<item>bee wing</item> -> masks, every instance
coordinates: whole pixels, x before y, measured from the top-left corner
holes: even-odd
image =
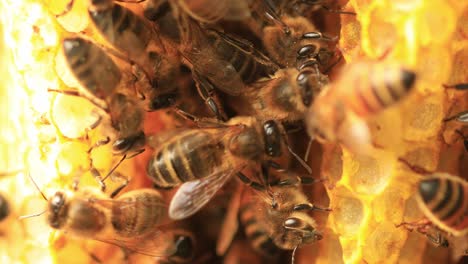
[[[226,15],[223,19],[228,20],[243,20],[248,19],[251,15],[250,8],[247,1],[231,0],[226,0],[229,1],[229,9]]]
[[[106,238],[96,237],[92,239],[105,243],[111,244],[121,248],[129,254],[134,253],[148,256],[164,258],[164,257],[168,257],[176,253],[177,249],[173,242],[171,238],[170,232],[165,232],[158,228],[156,228],[151,232],[141,236],[126,238],[118,237],[120,238]]]
[[[213,32],[216,34],[226,42],[231,45],[236,47],[239,50],[251,56],[258,62],[264,65],[269,66],[273,73],[280,69],[280,67],[261,51],[255,48],[255,47],[250,41],[227,34],[212,28],[210,28],[205,30]]]
[[[238,183],[237,187],[232,196],[229,204],[227,210],[221,229],[220,234],[218,238],[216,250],[217,255],[220,256],[224,255],[231,244],[234,237],[237,232],[239,225],[238,218],[238,214],[240,206],[242,195],[244,189],[242,185]]]
[[[114,209],[126,209],[126,208],[135,206],[136,203],[140,203],[144,206],[149,207],[155,207],[157,206],[166,208],[168,206],[162,201],[158,201],[153,199],[147,200],[140,200],[136,201],[134,200],[130,201],[126,200],[108,199],[100,199],[90,198],[90,202],[92,202],[111,210]]]
[[[169,217],[174,220],[178,220],[186,218],[194,214],[198,211],[208,202],[236,171],[235,169],[229,168],[216,172],[209,176],[198,180],[187,182],[181,185],[172,199],[169,208]]]

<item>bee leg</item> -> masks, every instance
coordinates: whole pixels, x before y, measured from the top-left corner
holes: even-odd
[[[263,0],[263,2],[265,10],[264,10],[266,17],[273,21],[274,23],[282,28],[284,33],[289,36],[291,32],[289,27],[282,21],[278,14],[275,10],[275,7],[271,0]]]
[[[60,90],[49,88],[48,87],[48,92],[54,92],[63,94],[71,96],[75,96],[85,98],[97,107],[101,109],[105,112],[108,113],[108,111],[107,106],[105,106],[94,98],[86,95],[78,91],[70,90]]]
[[[92,260],[97,263],[100,264],[104,263],[93,253],[89,253]]]
[[[89,163],[90,171],[91,173],[101,187],[101,190],[105,192],[106,186],[102,177],[98,170],[94,167],[93,160],[90,155],[90,157],[90,165]],[[109,137],[105,137],[107,138],[98,141],[92,146],[88,149],[87,154],[88,152],[89,156],[91,153],[95,148],[108,144],[110,142],[110,138]],[[76,182],[74,182],[74,188],[77,188],[78,183]],[[88,138],[88,135],[85,136]]]
[[[468,90],[468,83],[460,83],[459,84],[449,85],[443,84],[441,85],[445,88],[452,88],[458,90]]]
[[[111,193],[110,197],[113,198],[120,193],[121,190],[125,188],[128,184],[129,182],[128,178],[119,173],[114,173],[113,175],[112,173],[111,179],[116,180],[116,179],[120,179],[123,180],[123,183],[119,186]]]
[[[442,236],[440,232],[437,232],[437,234],[435,237],[429,234],[426,234],[426,237],[433,243],[438,247],[442,247],[446,248],[450,245],[449,244],[448,240],[444,237]]]
[[[258,191],[264,191],[265,189],[264,185],[261,184],[257,182],[255,182],[249,179],[246,175],[241,172],[238,172],[237,175],[240,180],[245,184],[250,187]]]
[[[459,113],[458,113],[453,116],[443,119],[444,123],[445,122],[453,120],[456,120],[460,122],[467,123],[468,123],[468,111],[463,111]]]
[[[211,118],[199,118],[181,109],[176,107],[175,112],[185,119],[191,121],[195,123],[200,127],[225,127],[227,126],[219,121],[219,120]]]
[[[198,92],[200,96],[205,102],[210,110],[214,113],[217,119],[223,121],[227,121],[226,115],[222,109],[220,105],[218,97],[214,96],[216,92],[214,87],[207,79],[203,77],[199,74],[194,71],[192,73]]]
[[[283,142],[284,141],[286,146],[288,150],[296,159],[307,171],[310,175],[312,172],[312,170],[308,164],[297,154],[291,149],[288,138],[287,139],[287,135],[284,130],[283,132],[282,130],[281,134],[283,138]]]
[[[91,166],[90,171],[92,175],[96,180],[100,186],[102,192],[105,192],[106,188],[106,186],[103,179],[101,175],[97,169]]]

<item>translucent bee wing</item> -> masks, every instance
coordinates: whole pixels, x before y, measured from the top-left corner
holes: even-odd
[[[181,185],[172,199],[169,208],[169,217],[174,220],[178,220],[186,218],[194,214],[202,208],[207,203],[208,203],[217,192],[237,170],[230,168],[216,172],[209,176],[198,180],[187,182]]]
[[[238,215],[239,210],[244,187],[237,183],[237,187],[232,196],[221,228],[220,234],[218,238],[216,250],[217,255],[220,256],[224,255],[231,244],[234,237],[237,232],[239,226]]]
[[[110,209],[125,209],[129,207],[133,207],[138,203],[146,207],[158,207],[167,208],[167,204],[162,201],[153,200],[140,200],[136,201],[134,200],[130,201],[126,200],[108,199],[101,199],[91,198],[90,197],[89,202],[97,204],[105,208]]]
[[[275,63],[266,55],[261,51],[256,48],[251,42],[245,39],[239,38],[232,35],[229,35],[223,32],[211,28],[205,30],[213,32],[216,34],[227,43],[235,47],[239,50],[253,57],[253,59],[262,64],[270,67],[272,72],[275,72],[281,68]]]
[[[120,238],[107,238],[95,237],[92,239],[102,242],[117,246],[128,252],[129,254],[134,253],[149,256],[155,257],[162,258],[168,257],[176,253],[177,250],[175,246],[172,242],[170,232],[165,232],[158,228],[156,228],[151,232],[141,236],[126,238],[118,237]]]
[[[229,1],[229,8],[224,19],[227,20],[243,20],[248,19],[251,15],[250,7],[249,6],[247,1],[231,0],[226,0]]]

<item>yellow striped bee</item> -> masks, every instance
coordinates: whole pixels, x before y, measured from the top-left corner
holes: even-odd
[[[295,250],[302,245],[315,242],[322,239],[322,234],[317,229],[317,225],[314,219],[308,215],[308,211],[315,210],[328,211],[331,209],[319,207],[310,203],[302,191],[298,188],[297,183],[312,183],[315,181],[308,178],[288,177],[268,186],[261,190],[261,185],[255,185],[256,192],[252,192],[242,198],[242,194],[234,195],[228,210],[217,247],[218,254],[223,254],[228,247],[237,230],[237,212],[239,213],[239,220],[244,226],[245,232],[254,249],[266,257],[274,257],[279,253],[278,249],[289,250]],[[230,211],[237,208],[239,210],[234,212]],[[240,204],[234,207],[235,202]],[[241,201],[237,202],[240,196]]]
[[[281,157],[285,149],[294,155],[292,151],[287,145],[284,129],[281,124],[272,120],[263,122],[253,117],[244,117],[240,116],[232,119],[224,124],[210,123],[211,127],[197,128],[174,132],[168,132],[168,135],[156,140],[150,145],[158,146],[147,166],[147,175],[152,179],[156,186],[165,188],[172,187],[182,184],[171,201],[169,209],[169,214],[172,219],[180,219],[188,217],[202,208],[231,177],[247,167],[265,166],[280,166],[273,160]]]
[[[419,185],[417,198],[421,209],[426,217],[435,225],[442,230],[455,236],[462,236],[468,234],[468,183],[459,177],[444,173],[436,173],[422,179]]]
[[[468,183],[462,178],[446,173],[436,172],[425,177],[419,183],[416,197],[419,207],[426,218],[415,222],[403,222],[396,227],[403,226],[410,230],[417,229],[418,232],[426,235],[431,241],[437,245],[446,247],[449,246],[447,239],[438,232],[436,238],[428,232],[434,227],[456,237],[462,237],[468,235]]]
[[[99,47],[95,44],[80,37],[71,37],[63,39],[62,46],[63,55],[70,71],[81,85],[79,92],[71,91],[64,91],[52,90],[66,94],[85,97],[96,105],[103,109],[109,114],[113,128],[117,131],[117,137],[113,143],[113,151],[117,154],[125,154],[132,151],[140,152],[145,143],[145,135],[142,129],[142,125],[144,120],[144,113],[142,108],[138,106],[138,101],[119,90],[122,74],[120,70],[111,58]],[[94,127],[98,125],[97,122]]]
[[[396,64],[367,61],[358,61],[345,66],[338,79],[324,88],[324,89],[316,98],[306,114],[305,120],[309,136],[322,141],[339,142],[349,149],[356,152],[362,151],[370,142],[369,130],[364,119],[375,114],[400,101],[407,96],[414,86],[416,75],[413,71],[406,69],[400,65]]]
[[[161,230],[158,226],[167,223],[167,207],[160,193],[153,189],[144,189],[132,190],[114,198],[125,185],[114,191],[110,197],[92,188],[71,191],[65,190],[56,191],[49,199],[41,192],[42,197],[48,202],[47,209],[42,213],[19,217],[23,219],[46,214],[47,224],[53,228],[78,237],[100,241],[121,247],[135,253],[151,256],[168,256],[176,252],[176,247],[161,247],[171,234]]]

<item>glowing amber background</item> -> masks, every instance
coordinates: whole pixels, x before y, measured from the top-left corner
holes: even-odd
[[[443,84],[468,82],[468,2],[457,0],[351,0],[344,9],[356,12],[357,16],[341,15],[341,37],[339,45],[346,62],[368,58],[400,62],[416,70],[418,77],[416,91],[400,104],[385,111],[369,121],[376,147],[369,156],[356,156],[335,145],[323,145],[321,175],[329,180],[325,184],[332,212],[328,217],[318,216],[326,224],[324,240],[317,244],[306,246],[297,251],[296,263],[439,263],[453,261],[466,247],[466,238],[462,238],[450,250],[433,248],[424,236],[394,226],[400,222],[420,219],[421,215],[413,197],[417,181],[422,177],[397,159],[402,157],[412,165],[431,171],[440,170],[467,177],[467,160],[460,139],[454,131],[462,126],[455,122],[441,122],[449,115],[468,109],[467,93],[444,89]],[[88,251],[108,263],[122,262],[122,253],[111,246],[94,241],[79,240],[51,230],[41,217],[18,221],[17,216],[41,212],[46,205],[26,175],[30,173],[47,197],[58,188],[68,188],[75,176],[80,175],[80,185],[96,185],[89,172],[88,148],[104,135],[113,136],[107,123],[90,132],[90,140],[84,142],[84,128],[95,122],[94,106],[84,99],[46,92],[48,88],[67,89],[77,86],[76,82],[65,69],[58,55],[61,38],[72,32],[77,32],[87,28],[86,1],[77,1],[70,13],[58,19],[53,16],[62,10],[68,1],[0,0],[0,11],[2,40],[0,44],[0,192],[8,198],[13,209],[9,218],[0,223],[0,263],[94,263]],[[108,171],[112,163],[110,147],[106,146],[92,152],[91,157],[99,171]],[[137,175],[134,167],[142,167],[139,159],[121,166],[129,175]],[[135,177],[130,189],[146,185],[142,177]],[[162,122],[147,128],[154,131],[164,128]],[[163,121],[165,116],[155,116]]]

